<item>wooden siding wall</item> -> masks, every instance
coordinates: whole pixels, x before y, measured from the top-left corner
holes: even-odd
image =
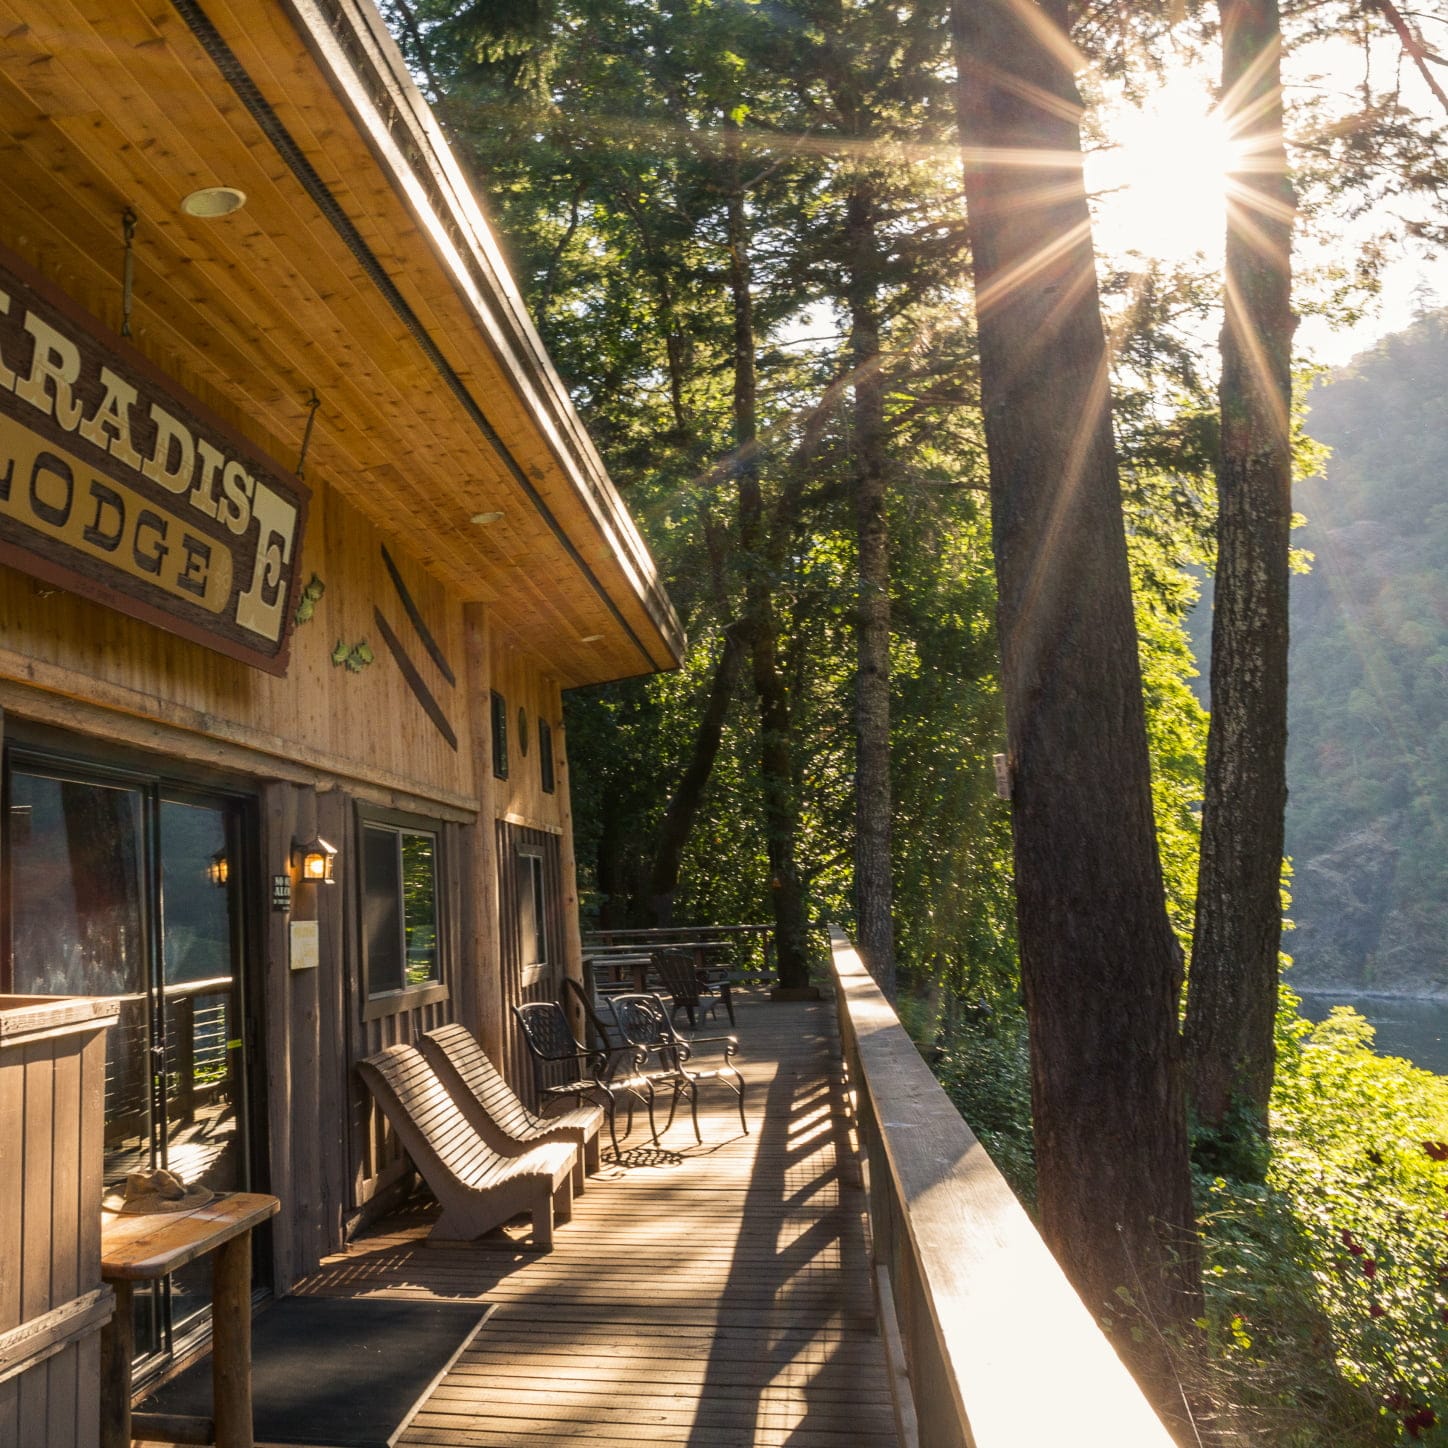
[[[566,802],[566,782],[561,764],[563,749],[562,700],[557,681],[547,673],[542,664],[495,636],[492,648],[490,688],[505,698],[509,768],[508,779],[494,781],[496,817],[556,833],[561,830]],[[552,794],[543,793],[539,754],[538,719],[549,722],[553,738],[555,788]],[[526,712],[527,754],[519,747],[519,708]]]
[[[269,1148],[270,1190],[282,1200],[282,1211],[273,1224],[275,1277],[280,1290],[341,1244],[341,1219],[348,1199],[345,1144],[343,1140],[348,1066],[341,1023],[346,1018],[347,974],[344,967],[348,895],[345,886],[301,885],[292,862],[292,845],[319,833],[336,842],[346,829],[345,799],[336,791],[321,795],[308,788],[273,782],[262,791],[263,880],[269,892],[273,875],[289,874],[293,881],[292,911],[268,911],[262,984],[264,1057],[252,1067],[265,1072],[266,1121],[261,1125]],[[291,970],[290,922],[319,921],[319,964],[316,970]]]
[[[341,1249],[349,1226],[376,1196],[402,1179],[408,1167],[398,1142],[353,1069],[356,1061],[394,1043],[415,1041],[422,1032],[453,1019],[458,974],[462,966],[458,910],[469,827],[443,822],[439,879],[444,975],[451,996],[365,1021],[366,987],[362,979],[358,877],[360,842],[356,798],[341,789],[322,792],[279,782],[266,787],[262,803],[266,874],[293,874],[293,910],[269,914],[264,981],[267,1120],[271,1190],[283,1200],[283,1211],[274,1223],[274,1267],[279,1290],[315,1269],[323,1256]],[[290,861],[292,843],[318,833],[339,847],[338,880],[329,887],[299,883]],[[291,970],[290,922],[319,922],[319,967],[314,970]]]
[[[238,782],[255,779],[259,802],[261,875],[251,989],[263,1040],[250,1069],[261,1077],[256,1130],[266,1154],[264,1185],[284,1202],[272,1226],[275,1284],[282,1292],[341,1244],[368,1205],[407,1175],[407,1160],[352,1069],[357,1059],[450,1020],[464,1019],[520,1086],[532,1082],[507,1004],[523,998],[517,944],[513,850],[520,841],[543,848],[547,877],[549,950],[557,972],[578,973],[578,938],[561,696],[557,678],[493,627],[490,608],[449,597],[398,545],[387,545],[409,595],[455,678],[452,685],[428,653],[382,558],[382,539],[350,506],[320,486],[314,497],[301,577],[320,576],[326,588],[311,620],[295,629],[289,673],[280,679],[0,567],[0,705],[19,717],[166,754],[178,773],[188,762],[223,766]],[[437,820],[443,843],[446,999],[365,1022],[356,881],[358,800]],[[292,866],[292,846],[318,833],[340,848],[339,881],[329,888],[303,885]],[[444,738],[378,632],[374,609],[384,616],[456,736],[456,749]],[[495,687],[508,703],[510,771],[506,781],[492,778],[488,698]],[[292,971],[290,923],[318,920],[320,960],[316,970]],[[331,664],[333,646],[367,640],[375,660],[357,673]],[[538,719],[552,727],[555,792],[542,792]],[[269,909],[271,879],[284,873],[294,880],[291,914]],[[527,711],[527,754],[517,728],[519,707]]]
[[[104,1022],[79,1031],[72,1028],[0,1045],[0,1446],[42,1444],[57,1448],[96,1443],[99,1431],[100,1326],[110,1315],[111,1295],[100,1279],[100,1213],[105,1055]],[[17,1375],[6,1370],[29,1363]]]
[[[475,801],[465,685],[449,684],[415,629],[381,555],[385,542],[414,605],[456,680],[464,676],[463,608],[397,540],[385,539],[332,490],[319,483],[314,492],[299,578],[320,577],[326,588],[311,620],[294,628],[289,673],[277,678],[4,567],[0,572],[0,678],[27,686],[0,688],[0,703],[43,722],[64,724],[70,700],[87,700],[121,713],[115,737],[154,748],[159,741],[138,730],[141,721],[156,721],[214,741],[258,750],[284,763],[283,777],[298,778],[304,773],[357,778],[402,793],[412,792],[465,810]],[[429,716],[382,636],[375,613],[386,621],[457,738],[454,747]],[[374,661],[357,672],[332,663],[334,647],[367,643]]]

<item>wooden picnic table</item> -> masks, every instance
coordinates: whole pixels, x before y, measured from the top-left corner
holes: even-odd
[[[130,1448],[133,1435],[147,1440],[215,1443],[216,1448],[253,1448],[251,1357],[251,1230],[279,1211],[280,1201],[272,1195],[228,1192],[192,1209],[174,1213],[102,1213],[101,1276],[115,1289],[116,1311],[102,1333],[101,1448]],[[134,1336],[132,1306],[134,1283],[164,1277],[213,1251],[212,1302],[213,1420],[131,1413]]]
[[[589,953],[610,949],[647,948],[690,948],[698,943],[721,951],[741,944],[747,947],[758,938],[765,970],[770,969],[773,947],[773,927],[765,925],[703,925],[641,928],[601,929],[584,932],[584,952]]]
[[[583,959],[587,987],[591,997],[596,1001],[599,995],[598,971],[600,967],[612,972],[612,982],[617,984],[622,978],[618,972],[625,971],[637,991],[644,992],[648,987],[648,974],[652,959],[652,954],[635,950],[625,952],[585,951]]]

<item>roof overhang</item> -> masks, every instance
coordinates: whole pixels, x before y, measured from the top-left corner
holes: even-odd
[[[322,401],[306,465],[462,599],[487,603],[505,636],[542,660],[566,688],[675,666],[683,635],[647,550],[553,371],[462,173],[369,0],[236,0],[199,7],[193,0],[112,0],[97,9],[17,0],[0,67],[0,238],[114,331],[121,321],[122,214],[135,211],[133,343],[160,368],[194,391],[280,463],[299,457],[312,393]],[[223,219],[196,219],[179,208],[188,193],[222,184],[246,192],[246,207]]]

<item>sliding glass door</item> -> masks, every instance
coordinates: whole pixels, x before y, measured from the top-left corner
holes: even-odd
[[[4,847],[9,988],[17,993],[108,995],[121,1000],[121,1016],[108,1038],[104,1172],[108,1189],[122,1189],[128,1172],[159,1166],[219,1192],[248,1186],[247,1035],[243,1011],[242,864],[243,809],[239,801],[175,788],[157,777],[80,768],[14,751],[7,774]],[[151,1353],[166,1350],[210,1300],[202,1271],[178,1274],[148,1300],[138,1293],[138,1341]]]

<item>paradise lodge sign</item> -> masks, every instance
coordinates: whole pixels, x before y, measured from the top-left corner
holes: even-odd
[[[0,253],[0,561],[273,673],[285,672],[289,621],[306,513],[308,491],[235,434],[125,343],[112,338],[20,262]]]

